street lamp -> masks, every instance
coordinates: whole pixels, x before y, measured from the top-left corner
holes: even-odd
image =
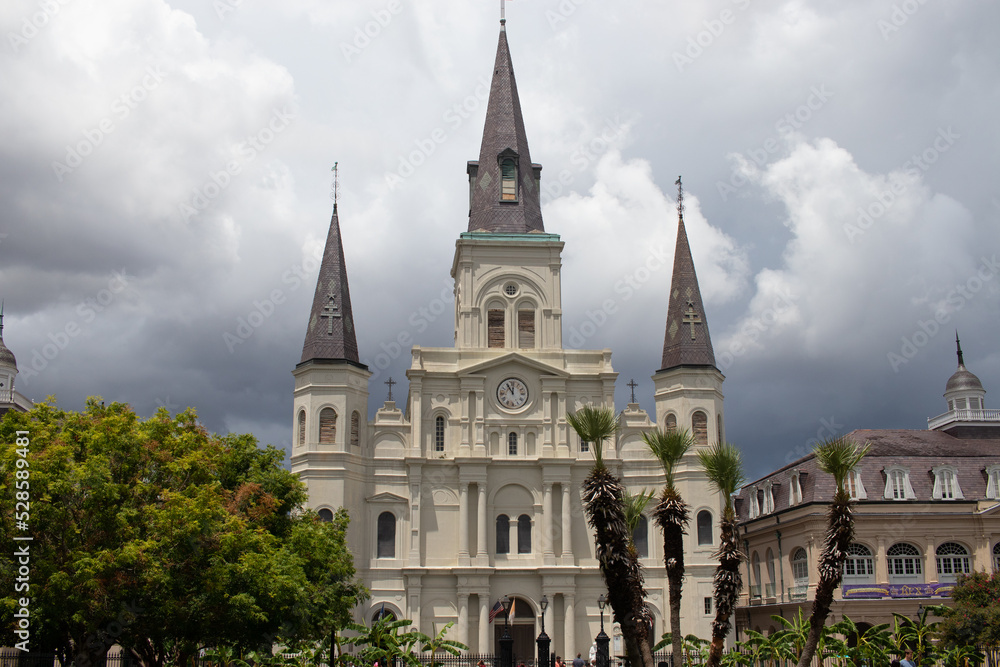
[[[500,655],[500,667],[513,667],[513,652],[512,654],[513,639],[509,631],[509,625],[508,621],[511,608],[512,602],[509,596],[505,595],[501,600],[505,615],[504,628],[504,632],[499,641]]]
[[[541,619],[541,632],[536,640],[537,648],[537,663],[538,667],[549,667],[550,659],[550,639],[545,632],[544,623],[545,613],[549,602],[547,596],[543,595],[540,601]]]
[[[609,650],[610,638],[605,632],[604,627],[603,616],[604,610],[607,600],[603,593],[598,599],[598,604],[600,611],[600,616],[601,620],[600,631],[595,640],[596,646],[596,667],[609,667]]]

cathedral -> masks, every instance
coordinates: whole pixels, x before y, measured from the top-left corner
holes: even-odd
[[[407,395],[397,404],[390,395],[369,420],[369,369],[360,362],[357,341],[377,334],[355,330],[346,260],[335,203],[294,386],[292,469],[307,486],[310,505],[325,519],[342,506],[350,513],[349,543],[360,576],[372,594],[356,616],[365,623],[382,614],[414,620],[414,627],[431,636],[452,621],[449,638],[464,642],[472,653],[494,653],[505,619],[494,611],[505,594],[514,602],[509,618],[518,661],[534,655],[534,638],[540,633],[543,595],[548,602],[544,621],[554,652],[568,658],[588,651],[603,619],[597,600],[606,590],[581,501],[582,482],[593,466],[593,454],[568,425],[566,415],[588,404],[614,407],[616,379],[609,349],[584,350],[564,348],[560,236],[544,228],[540,200],[542,166],[531,160],[505,29],[502,21],[478,162],[468,161],[469,205],[467,231],[459,230],[451,272],[455,294],[454,347],[413,347]],[[664,475],[642,440],[642,434],[658,426],[690,429],[699,449],[724,439],[723,376],[717,367],[680,207],[671,285],[662,285],[665,335],[661,362],[652,359],[655,415],[648,415],[633,398],[620,413],[620,429],[606,448],[606,460],[632,493],[663,489]],[[708,638],[714,614],[712,580],[722,498],[710,488],[692,451],[678,467],[677,485],[690,506],[692,520],[686,541],[682,632]],[[667,588],[660,531],[644,516],[633,534],[644,567],[654,640],[668,630]],[[613,654],[623,654],[620,633],[608,619]]]

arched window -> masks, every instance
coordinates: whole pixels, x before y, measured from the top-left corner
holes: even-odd
[[[768,576],[768,582],[765,587],[765,597],[774,597],[775,595],[776,584],[775,577],[775,559],[773,550],[769,547],[766,552],[766,564]]]
[[[487,311],[487,324],[488,328],[487,335],[489,348],[501,348],[505,347],[505,331],[504,327],[505,321],[505,310],[492,308]]]
[[[442,452],[445,450],[444,444],[445,432],[445,422],[444,417],[439,415],[435,420],[435,451]]]
[[[694,440],[697,445],[708,445],[707,416],[703,411],[696,411],[692,416],[692,428]]]
[[[516,201],[517,197],[517,168],[515,160],[507,158],[501,161],[501,201]]]
[[[993,547],[993,563],[994,573],[1000,573],[1000,541]]]
[[[324,408],[320,413],[320,421],[319,444],[334,444],[336,436],[337,413],[331,408]]]
[[[297,440],[299,445],[304,445],[306,437],[306,415],[305,410],[299,410],[297,422],[298,430]]]
[[[953,466],[947,465],[942,465],[932,469],[935,479],[932,492],[933,499],[951,500],[964,498],[958,479],[957,471]]]
[[[377,558],[395,558],[396,516],[392,513],[387,511],[380,514],[377,521]]]
[[[844,564],[844,581],[848,583],[874,583],[874,563],[871,550],[866,546],[855,543],[849,545],[847,552],[847,557]]]
[[[531,520],[528,515],[523,514],[518,517],[517,523],[518,545],[518,554],[524,554],[531,553]]]
[[[797,548],[792,553],[791,560],[794,588],[792,592],[793,599],[802,596],[798,599],[804,599],[809,583],[809,578],[808,559],[806,551],[801,548]]]
[[[518,436],[516,432],[510,432],[508,435],[508,455],[512,456],[516,456],[518,453]]]
[[[535,348],[535,313],[533,309],[523,308],[517,311],[518,329],[518,348]]]
[[[717,414],[717,442],[724,442],[723,420],[721,414]]]
[[[955,582],[959,574],[970,574],[970,560],[968,550],[963,546],[954,542],[947,542],[940,545],[936,551],[936,563],[939,582]]]
[[[648,520],[644,515],[640,515],[632,536],[633,542],[639,558],[644,558],[648,557]]]
[[[393,611],[385,609],[383,604],[376,610],[372,616],[372,622],[373,624],[384,618],[390,621],[395,621],[396,619],[395,613]]]
[[[702,510],[697,515],[697,530],[698,546],[713,545],[713,520],[711,512],[707,510]]]
[[[753,582],[751,586],[751,597],[757,598],[761,597],[762,582],[761,577],[760,558],[758,552],[754,551],[751,558],[752,570],[752,578]]]
[[[920,551],[913,545],[906,543],[896,543],[887,552],[887,560],[890,583],[923,583],[922,561]]]
[[[360,446],[360,416],[358,412],[354,411],[351,417],[351,436],[350,441],[352,446]]]
[[[510,535],[509,518],[506,514],[497,515],[496,522],[496,554],[509,554],[510,548]]]
[[[677,419],[676,415],[672,413],[668,413],[664,420],[664,425],[666,430],[677,430]]]
[[[317,513],[320,520],[324,522],[332,522],[334,517],[333,513],[330,509],[326,508],[321,508]]]

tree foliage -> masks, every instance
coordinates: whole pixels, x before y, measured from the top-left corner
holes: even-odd
[[[960,576],[951,596],[954,604],[951,608],[945,607],[935,607],[934,612],[944,616],[944,620],[940,623],[940,632],[943,643],[948,646],[956,647],[975,644],[991,646],[1000,644],[1000,570],[991,575],[981,572]]]
[[[282,466],[283,453],[272,447],[261,449],[251,435],[215,436],[204,430],[192,409],[172,417],[163,409],[144,422],[127,405],[90,399],[82,412],[62,411],[49,401],[26,413],[8,413],[0,423],[0,497],[5,506],[13,506],[17,452],[16,431],[27,431],[31,520],[19,528],[5,512],[1,526],[7,543],[13,535],[30,535],[30,650],[55,652],[63,664],[99,662],[113,643],[122,644],[149,667],[182,660],[202,648],[230,646],[269,650],[272,642],[292,643],[320,639],[347,623],[351,609],[365,593],[356,580],[352,557],[346,546],[347,513],[341,512],[328,524],[301,509],[306,497],[302,484]],[[12,554],[5,550],[0,568],[2,639],[8,646],[20,639],[10,631],[20,600],[14,598]]]

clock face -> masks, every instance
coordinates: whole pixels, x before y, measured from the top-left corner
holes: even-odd
[[[497,389],[497,398],[499,402],[503,407],[511,409],[516,409],[525,405],[528,399],[528,390],[525,384],[521,380],[514,378],[509,378],[502,381]]]

